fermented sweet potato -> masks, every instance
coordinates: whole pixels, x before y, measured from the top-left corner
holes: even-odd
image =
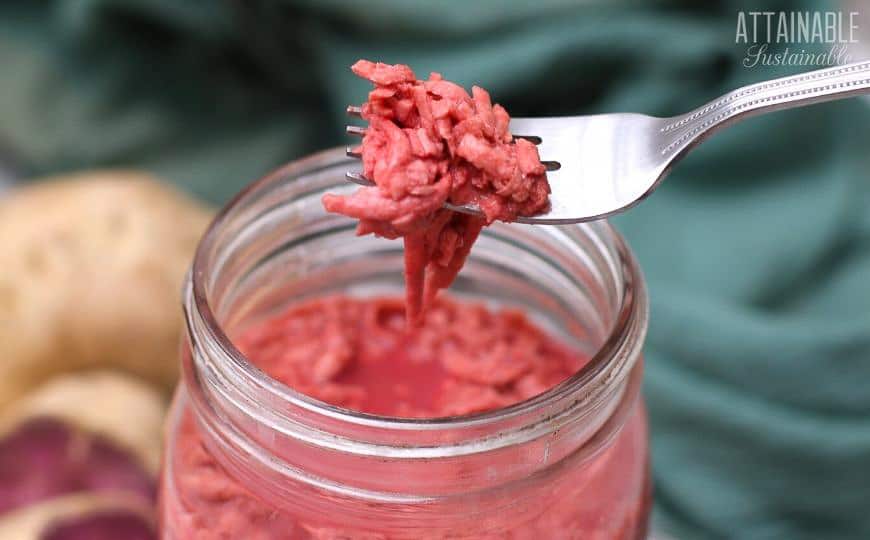
[[[57,498],[23,508],[0,517],[0,538],[7,540],[152,540],[157,538],[152,506],[137,498],[115,493],[92,494],[82,493]]]
[[[127,500],[136,499],[141,507],[153,504],[156,492],[156,474],[159,464],[162,434],[162,422],[167,404],[159,392],[131,376],[104,372],[60,376],[43,384],[17,401],[0,416],[0,519],[29,507],[77,494],[111,494]],[[98,524],[89,521],[75,526],[90,530]],[[107,523],[98,521],[110,528],[117,518],[111,516]]]

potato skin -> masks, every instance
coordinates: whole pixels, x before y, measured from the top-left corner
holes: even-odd
[[[155,520],[152,505],[148,502],[125,493],[79,493],[51,499],[0,516],[0,538],[7,540],[38,540],[44,537],[44,533],[55,523],[78,518],[94,513],[105,512],[123,512],[139,516],[144,522],[153,524]]]
[[[0,440],[21,425],[31,420],[43,418],[55,419],[77,430],[106,438],[114,445],[133,456],[144,471],[156,476],[160,465],[163,434],[163,421],[169,405],[162,394],[150,385],[136,377],[117,372],[100,370],[59,375],[41,383],[4,409],[0,415]]]
[[[138,375],[168,390],[177,380],[177,350],[181,325],[180,286],[197,243],[211,218],[211,211],[151,176],[140,172],[107,170],[49,178],[11,191],[0,197],[0,409],[50,375],[83,369],[112,368]]]

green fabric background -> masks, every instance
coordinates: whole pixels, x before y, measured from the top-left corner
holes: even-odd
[[[829,3],[693,1],[657,5],[636,2],[543,0],[534,3],[482,1],[316,0],[94,0],[58,1],[4,0],[0,6],[0,152],[13,156],[27,176],[95,166],[136,166],[150,169],[205,198],[219,203],[248,181],[287,160],[343,141],[344,105],[360,102],[368,85],[352,76],[347,67],[359,57],[411,64],[420,75],[434,69],[464,84],[481,83],[516,116],[631,111],[660,115],[681,113],[736,86],[794,71],[739,65],[746,46],[734,44],[737,10],[842,9]],[[632,244],[645,270],[652,299],[646,390],[652,421],[657,524],[682,539],[870,539],[870,179],[870,111],[866,102],[854,99],[749,120],[709,140],[681,164],[653,197],[615,222]]]

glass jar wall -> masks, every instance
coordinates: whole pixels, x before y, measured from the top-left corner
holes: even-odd
[[[252,364],[233,344],[240,332],[297,302],[339,292],[359,297],[399,292],[402,287],[402,242],[355,236],[353,221],[324,212],[320,203],[322,193],[353,190],[342,178],[352,163],[337,149],[294,162],[249,186],[221,212],[201,242],[184,294],[186,338],[182,348],[183,378],[169,420],[160,501],[161,537],[165,539],[497,539],[644,539],[649,507],[647,420],[639,392],[642,367],[641,349],[647,326],[647,301],[642,276],[621,237],[604,222],[575,226],[496,225],[486,228],[449,295],[519,308],[561,341],[591,358],[578,373],[543,394],[509,407],[472,415],[429,419],[394,418],[350,411],[307,397],[271,378]]]

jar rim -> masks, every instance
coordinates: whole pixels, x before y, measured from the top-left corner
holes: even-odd
[[[192,335],[189,309],[194,309],[210,342],[236,368],[232,371],[253,387],[269,392],[276,399],[318,415],[331,418],[344,424],[385,429],[422,431],[476,427],[528,414],[547,404],[555,403],[581,391],[610,365],[619,352],[633,347],[627,341],[638,344],[644,341],[648,322],[648,300],[642,274],[633,254],[619,233],[603,219],[592,224],[549,226],[558,228],[573,227],[597,227],[612,243],[623,275],[621,301],[614,321],[601,345],[582,368],[559,384],[536,396],[503,408],[460,415],[429,418],[410,418],[381,415],[357,411],[330,404],[304,394],[272,378],[247,359],[235,346],[220,324],[212,308],[206,285],[209,259],[224,225],[235,209],[257,191],[262,190],[292,174],[335,165],[344,154],[344,148],[334,148],[315,153],[284,165],[249,184],[231,199],[216,215],[201,239],[194,256],[192,266],[185,285],[185,319],[188,326],[188,335]]]

